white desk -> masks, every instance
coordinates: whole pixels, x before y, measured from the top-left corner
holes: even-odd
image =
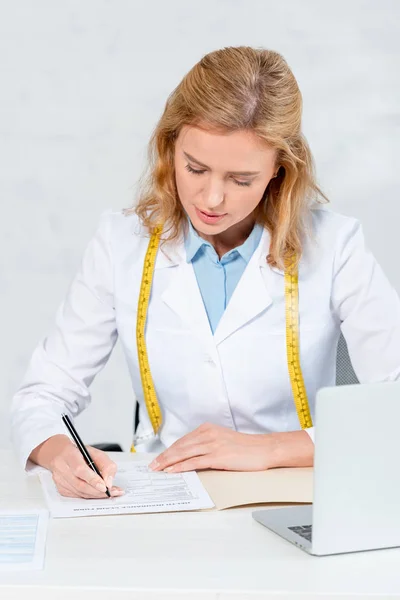
[[[51,600],[133,599],[138,600],[192,598],[196,600],[223,599],[248,600],[258,598],[278,599],[293,598],[301,599],[322,598],[326,600],[339,597],[343,600],[355,597],[400,598],[400,549],[385,550],[330,557],[312,557],[267,530],[252,519],[250,507],[224,511],[57,519],[50,522],[44,571],[7,574],[0,574],[0,599],[5,600],[36,598]],[[44,507],[40,485],[36,477],[26,477],[18,467],[12,454],[4,452],[0,454],[0,508]]]

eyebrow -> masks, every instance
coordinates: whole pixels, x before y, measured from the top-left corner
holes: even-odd
[[[230,174],[244,176],[256,175],[260,173],[260,171],[229,171],[228,173]],[[193,162],[194,162],[200,166],[208,169],[209,167],[198,160],[186,152],[185,151],[183,152],[187,159],[188,159]]]

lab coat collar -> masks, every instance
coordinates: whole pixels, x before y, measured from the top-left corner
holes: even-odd
[[[156,257],[155,270],[176,266],[183,261],[185,257],[184,238],[183,232],[178,235],[177,239],[173,241],[163,240],[161,238],[158,251]],[[132,225],[131,231],[133,235],[143,238],[148,245],[150,240],[150,236],[147,229],[140,220],[136,220]]]
[[[171,279],[170,283],[163,293],[162,298],[165,303],[181,317],[188,327],[193,330],[204,343],[211,354],[215,354],[216,346],[237,330],[269,307],[272,303],[272,299],[267,289],[264,273],[264,268],[269,268],[266,262],[266,257],[268,253],[270,237],[268,231],[264,230],[258,246],[247,266],[234,292],[213,336],[192,264],[186,261],[183,241],[176,249],[173,259],[178,261],[171,273]],[[165,259],[159,258],[164,263]]]
[[[162,240],[160,242],[159,250],[157,254],[155,266],[156,270],[164,268],[173,267],[178,265],[185,261],[185,251],[182,238],[173,242],[166,241],[164,244]]]
[[[265,269],[269,269],[280,275],[284,276],[284,270],[274,266],[269,265],[267,262],[267,257],[269,253],[270,245],[270,233],[265,229],[260,242],[259,263],[260,267]]]
[[[185,261],[188,262],[184,243],[184,237],[183,234],[180,238],[173,242],[160,243],[160,247],[157,256],[155,267],[157,269],[175,266]],[[269,252],[270,240],[270,235],[268,231],[264,229],[258,246],[253,254],[258,257],[258,263],[260,267],[264,269],[268,268],[280,275],[284,277],[284,270],[274,266],[270,266],[267,262],[267,256]]]
[[[214,335],[215,343],[220,344],[229,336],[250,321],[269,308],[272,303],[272,299],[267,287],[265,275],[265,269],[270,268],[266,261],[269,250],[270,240],[270,233],[264,228],[258,247],[249,262],[233,293],[231,298],[219,322]]]
[[[155,270],[175,266],[187,260],[187,250],[185,247],[185,236],[183,230],[179,235],[175,241],[170,241],[160,242],[159,250],[157,254],[155,266]],[[267,264],[266,259],[269,251],[270,239],[270,233],[264,228],[261,238],[253,256],[258,254],[259,260],[259,265],[263,268],[269,268],[280,275],[284,275],[284,271],[276,267],[272,267]],[[141,223],[136,222],[132,229],[132,233],[149,239],[149,235]]]

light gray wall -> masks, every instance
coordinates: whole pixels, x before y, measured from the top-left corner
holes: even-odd
[[[146,143],[171,90],[202,55],[219,47],[244,44],[275,49],[285,56],[298,79],[304,98],[304,130],[315,155],[320,183],[337,210],[361,218],[370,245],[396,288],[400,291],[398,260],[400,85],[400,2],[396,0],[335,0],[203,0],[199,2],[151,0],[62,0],[0,0],[0,160],[1,217],[0,222],[1,364],[0,393],[0,447],[8,443],[7,413],[10,399],[21,378],[33,348],[49,328],[101,212],[109,206],[116,209],[131,204],[143,165]],[[93,383],[93,404],[80,419],[81,433],[86,441],[115,440],[129,447],[134,400],[120,347],[116,348],[106,368]]]

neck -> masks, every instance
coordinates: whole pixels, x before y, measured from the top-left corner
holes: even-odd
[[[220,258],[232,249],[243,244],[250,234],[255,224],[255,219],[253,215],[249,215],[249,217],[218,234],[213,235],[209,235],[197,232],[203,239],[211,243],[219,257]]]

